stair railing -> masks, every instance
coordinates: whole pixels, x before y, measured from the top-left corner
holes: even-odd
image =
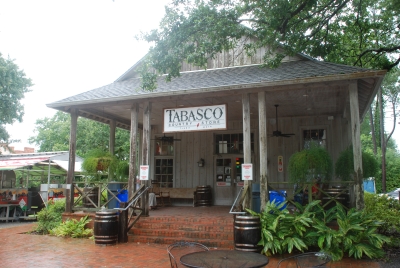
[[[241,196],[244,189],[244,187],[241,187],[237,195],[229,213],[232,214],[246,214],[246,212],[242,211],[242,204],[241,206],[242,200],[241,200],[238,202],[240,196]]]
[[[114,208],[116,209],[125,211],[129,209],[129,213],[127,222],[128,222],[127,232],[133,227],[135,223],[139,220],[145,209],[146,208],[138,206],[139,201],[142,196],[143,198],[145,194],[147,194],[149,187],[145,185],[142,185],[133,195],[127,203],[127,205],[123,208]],[[135,218],[136,219],[132,220],[134,216]],[[144,202],[142,202],[143,206]]]

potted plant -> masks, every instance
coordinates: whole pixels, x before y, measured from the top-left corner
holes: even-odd
[[[341,152],[335,164],[335,175],[345,181],[349,181],[353,179],[354,170],[354,166],[353,149],[351,145],[350,147],[345,150]],[[375,177],[378,171],[378,162],[373,155],[367,152],[362,151],[362,158],[363,176],[364,178]]]
[[[106,171],[110,168],[113,170],[115,170],[118,164],[118,159],[114,156],[107,152],[100,149],[94,149],[87,154],[82,164],[82,169],[88,173],[90,174],[94,174],[100,171]]]
[[[303,150],[295,153],[290,157],[288,166],[289,178],[290,181],[296,183],[311,183],[313,179],[320,178],[322,182],[330,180],[332,174],[333,168],[332,160],[327,150],[323,147],[319,146],[315,143],[311,143],[310,147]]]

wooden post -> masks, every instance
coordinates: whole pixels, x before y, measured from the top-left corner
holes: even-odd
[[[130,138],[130,150],[129,169],[128,192],[128,200],[132,197],[135,191],[136,179],[136,175],[138,174],[137,165],[137,153],[138,147],[137,149],[138,131],[138,122],[139,104],[136,103],[131,106],[131,115]]]
[[[114,155],[115,151],[115,139],[116,123],[115,119],[111,119],[110,122],[110,126],[109,143],[109,151],[111,155]],[[109,167],[108,174],[108,180],[111,181],[115,178],[113,176],[115,170],[113,170],[110,168]]]
[[[128,210],[120,210],[119,218],[118,241],[120,243],[127,243],[128,241],[128,229],[127,231],[128,223]],[[126,208],[126,204],[125,202],[121,202],[119,205],[120,208]]]
[[[78,116],[77,114],[77,110],[72,108],[71,113],[70,138],[69,145],[69,159],[67,175],[66,184],[67,184],[66,195],[66,201],[65,212],[70,213],[72,212],[72,208],[74,203],[74,189],[72,185],[72,184],[74,180],[75,160],[76,150],[76,142],[77,120]]]
[[[350,108],[351,120],[351,130],[353,149],[354,171],[354,177],[355,186],[354,188],[355,194],[356,210],[361,210],[365,207],[364,198],[363,179],[362,160],[362,155],[360,135],[360,122],[359,113],[358,92],[357,83],[351,83],[349,86]]]
[[[266,202],[269,200],[268,185],[268,181],[267,158],[267,127],[266,96],[266,92],[259,92],[258,95],[259,124],[259,143],[260,159],[259,163],[260,169],[260,211],[264,210]]]
[[[242,94],[242,101],[243,123],[243,127],[244,159],[244,163],[247,164],[251,163],[251,140],[250,117],[250,100],[249,102],[250,95],[247,93]],[[252,181],[246,180],[244,183],[244,189],[242,198],[243,200],[243,209],[251,208],[252,194]]]
[[[150,102],[146,102],[144,106],[143,117],[143,131],[142,152],[142,164],[145,165],[149,165],[150,151],[150,143],[151,127],[150,123],[151,109],[151,104]],[[148,193],[147,191],[145,195],[142,199],[142,205],[143,211],[144,216],[148,216],[149,212],[148,203]],[[147,186],[149,186],[151,181],[147,181],[143,183]]]

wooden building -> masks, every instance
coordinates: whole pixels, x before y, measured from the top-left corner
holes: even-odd
[[[215,59],[209,61],[207,71],[183,63],[181,76],[167,83],[164,76],[158,78],[157,89],[151,92],[141,90],[138,69],[142,62],[138,62],[113,83],[49,104],[48,107],[70,113],[72,117],[70,153],[72,159],[75,154],[76,120],[78,116],[102,122],[111,126],[111,140],[116,127],[131,130],[131,163],[139,162],[150,167],[150,179],[159,181],[162,187],[180,188],[185,189],[205,185],[211,186],[214,205],[232,205],[241,186],[251,187],[252,183],[261,183],[261,204],[268,199],[267,182],[288,182],[287,164],[291,155],[302,149],[310,133],[326,146],[335,162],[341,151],[353,143],[356,175],[355,200],[362,207],[362,180],[360,130],[360,123],[367,112],[380,86],[386,72],[319,61],[300,54],[284,58],[280,66],[274,69],[261,67],[264,50],[260,49],[253,57],[249,57],[239,48],[219,54]],[[252,163],[252,181],[242,181],[241,163]],[[139,171],[131,164],[129,190],[133,191],[134,180]],[[274,131],[295,134],[288,137],[272,136]],[[289,185],[277,185],[283,189]],[[139,143],[132,142],[140,139]]]

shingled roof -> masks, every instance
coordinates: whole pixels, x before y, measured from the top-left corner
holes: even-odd
[[[166,82],[164,76],[158,78],[157,89],[152,92],[140,90],[140,78],[134,78],[122,81],[117,81],[108,85],[98,88],[54,102],[47,105],[49,107],[55,108],[67,105],[75,105],[89,103],[98,103],[123,100],[148,98],[172,95],[186,94],[217,91],[233,89],[291,84],[295,81],[297,84],[302,83],[306,83],[347,79],[353,79],[371,76],[375,71],[368,69],[313,60],[301,60],[282,63],[279,67],[273,69],[259,65],[253,65],[196,71],[184,72],[177,78],[173,78],[171,82]]]

